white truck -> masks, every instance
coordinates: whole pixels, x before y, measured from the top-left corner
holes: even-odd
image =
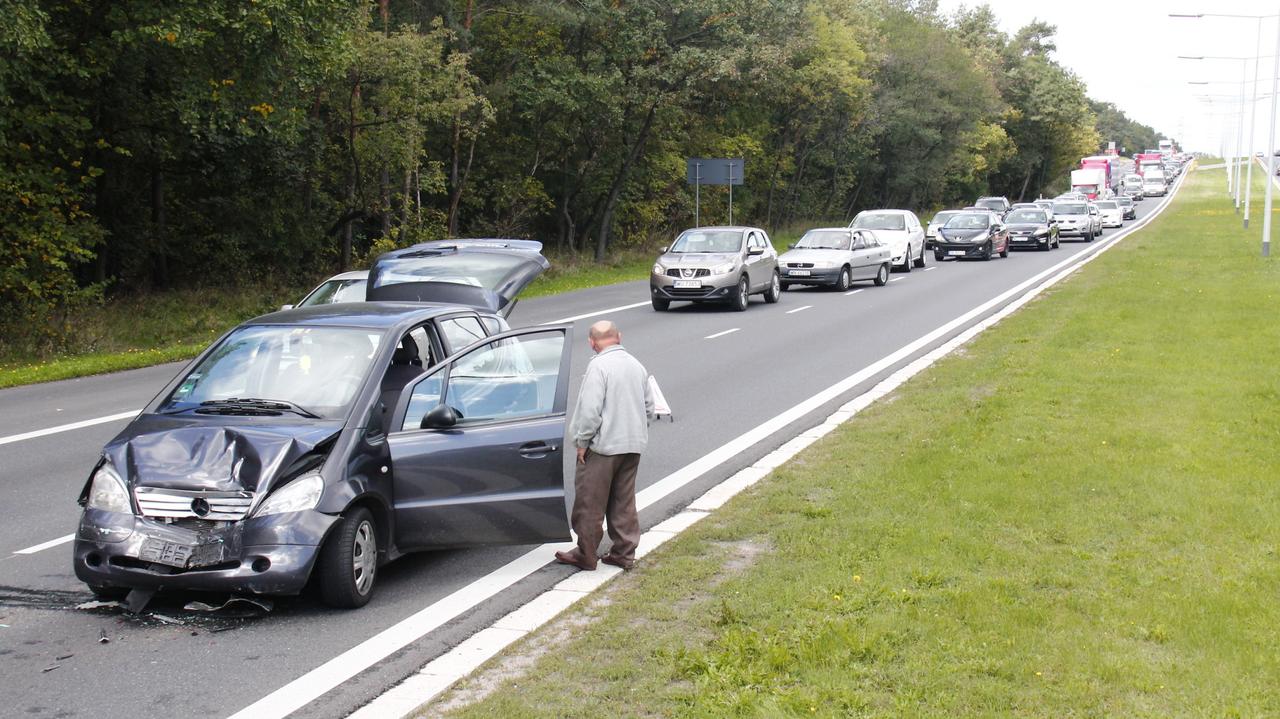
[[[1102,169],[1094,168],[1075,170],[1071,171],[1071,185],[1073,190],[1084,194],[1091,200],[1102,199],[1103,194],[1107,187],[1105,174]]]

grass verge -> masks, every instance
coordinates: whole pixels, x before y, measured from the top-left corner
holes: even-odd
[[[1171,209],[1151,225],[857,417],[550,626],[518,644],[419,714],[469,717],[654,716],[1259,716],[1280,714],[1280,520],[1280,367],[1273,358],[1280,341],[1280,267],[1257,257],[1256,233],[1245,233],[1221,191],[1221,170],[1194,173]]]
[[[72,378],[149,366],[193,357],[221,333],[243,321],[278,308],[281,304],[299,299],[323,278],[314,283],[296,286],[273,284],[158,292],[119,298],[100,306],[88,308],[66,321],[74,328],[65,334],[76,338],[77,347],[49,358],[15,350],[0,355],[0,388]],[[552,257],[552,269],[537,280],[521,295],[525,299],[647,278],[656,253],[646,250],[625,251],[608,263],[595,263],[588,258]],[[800,236],[799,230],[787,230],[772,239],[780,253]]]

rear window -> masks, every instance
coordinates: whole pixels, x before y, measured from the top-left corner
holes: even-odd
[[[901,231],[906,229],[904,216],[896,213],[865,213],[859,215],[854,221],[851,227],[859,229]]]
[[[945,225],[945,229],[984,229],[988,227],[991,219],[990,215],[985,213],[964,213],[952,217]]]

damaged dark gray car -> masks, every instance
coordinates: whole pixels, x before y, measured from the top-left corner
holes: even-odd
[[[317,306],[268,314],[238,326],[205,350],[106,446],[80,497],[83,511],[74,547],[75,575],[101,596],[172,589],[295,595],[313,578],[325,602],[340,607],[361,607],[372,595],[379,566],[413,550],[568,540],[562,457],[569,368],[570,326],[546,326],[512,331],[505,321],[520,291],[549,266],[535,241],[474,241],[431,242],[381,256],[371,270],[367,302]]]

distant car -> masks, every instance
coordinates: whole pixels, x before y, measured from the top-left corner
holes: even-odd
[[[1149,197],[1154,196],[1162,196],[1166,194],[1167,190],[1167,186],[1163,177],[1149,174],[1143,178],[1142,190],[1144,195]]]
[[[1054,203],[1054,217],[1058,224],[1060,237],[1069,236],[1075,236],[1084,238],[1086,242],[1091,242],[1099,234],[1100,229],[1094,215],[1090,211],[1091,206],[1087,201],[1075,200],[1066,200]]]
[[[1057,223],[1053,221],[1049,212],[1037,206],[1026,209],[1013,209],[1005,218],[1008,231],[1010,245],[1015,248],[1026,247],[1047,251],[1060,246],[1060,242]]]
[[[906,210],[882,209],[864,211],[857,214],[848,227],[855,229],[863,229],[875,232],[880,241],[890,247],[892,255],[892,262],[905,272],[910,272],[913,267],[925,267],[925,232],[915,213]]]
[[[962,210],[945,210],[937,213],[927,224],[925,234],[925,250],[933,250],[933,242],[937,235],[938,230],[945,224],[948,219]]]
[[[1049,213],[1051,219],[1052,217],[1054,201],[1050,199],[1038,199],[1033,204]]]
[[[295,305],[283,305],[280,310],[286,310],[298,307],[365,301],[368,276],[368,270],[360,270],[341,273],[327,279],[307,294]]]
[[[1008,257],[1009,249],[1009,234],[999,218],[989,212],[964,212],[951,218],[941,230],[935,244],[935,259],[941,261],[945,258],[978,258],[989,261],[996,252],[1002,257]]]
[[[891,249],[879,241],[874,231],[843,228],[821,228],[810,230],[789,250],[778,257],[782,279],[782,289],[786,290],[792,285],[826,285],[840,291],[847,290],[852,281],[871,280],[879,287],[888,283],[891,261]]]
[[[994,210],[1003,216],[1011,207],[1009,200],[1004,197],[990,196],[992,197],[982,197],[975,201],[974,205],[980,207],[985,207]]]
[[[764,230],[756,227],[734,226],[730,227],[706,227],[684,230],[669,248],[663,248],[652,269],[650,281],[652,305],[655,311],[667,311],[672,301],[727,303],[735,311],[746,311],[751,294],[762,294],[767,303],[776,303],[782,294],[777,254]]]
[[[1102,200],[1094,203],[1098,209],[1101,221],[1103,227],[1119,227],[1123,226],[1124,218],[1124,211],[1116,200]]]
[[[1123,219],[1128,220],[1136,219],[1136,203],[1133,197],[1125,195],[1117,196],[1116,201],[1123,211]]]
[[[1035,208],[1036,204],[1033,202],[1021,202],[1017,203],[1013,203],[1010,208],[1010,210],[1023,209]]]

